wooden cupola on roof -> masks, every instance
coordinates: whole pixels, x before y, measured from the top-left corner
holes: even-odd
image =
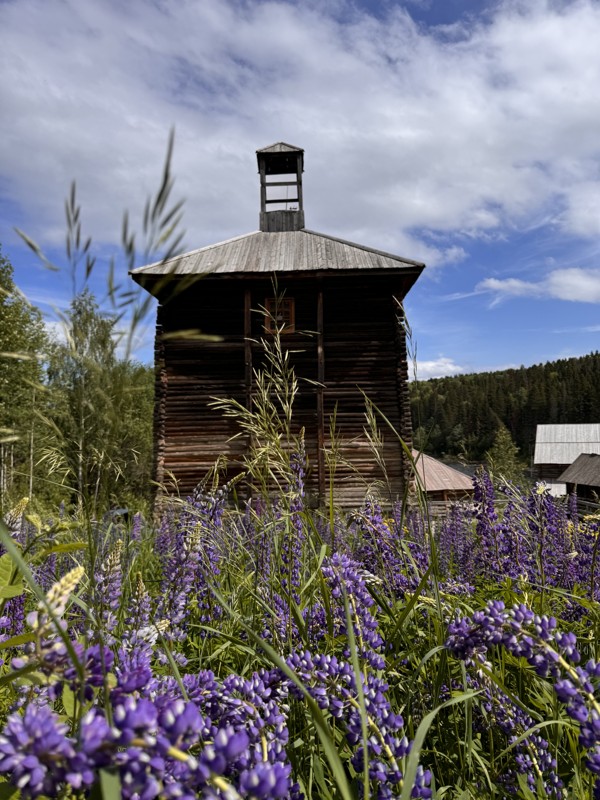
[[[296,231],[305,228],[303,203],[302,176],[304,165],[304,150],[285,143],[281,142],[256,151],[260,178],[261,199],[260,230],[266,232]]]
[[[256,151],[260,181],[260,230],[207,246],[132,271],[132,278],[158,299],[156,340],[155,479],[160,484],[173,475],[180,493],[187,494],[211,471],[217,458],[226,458],[228,478],[242,470],[249,444],[233,418],[225,416],[211,404],[215,397],[231,398],[252,409],[256,387],[256,373],[266,361],[262,343],[277,331],[297,375],[299,389],[294,408],[294,423],[298,432],[303,429],[308,460],[307,488],[321,503],[326,501],[329,479],[326,452],[337,444],[330,440],[330,419],[335,415],[340,443],[340,460],[335,469],[336,503],[345,506],[359,505],[368,486],[379,480],[394,497],[401,494],[409,479],[410,467],[404,453],[412,440],[403,300],[425,266],[421,262],[305,228],[303,187],[304,151],[283,141]],[[375,457],[365,430],[365,395],[373,402],[401,436],[404,446],[390,430],[385,435],[380,456]],[[201,339],[188,333],[195,328],[208,335]],[[387,466],[381,471],[381,455]]]

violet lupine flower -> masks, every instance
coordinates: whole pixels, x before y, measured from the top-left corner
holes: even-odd
[[[161,599],[158,606],[157,615],[159,619],[169,619],[170,627],[165,633],[165,637],[172,641],[181,641],[185,639],[186,633],[186,623],[189,615],[200,557],[199,551],[200,543],[183,530],[178,530],[178,544],[171,554],[165,565],[161,590]]]
[[[140,512],[138,512],[134,515],[129,535],[130,540],[136,542],[140,541],[144,522],[143,518]]]
[[[77,750],[69,764],[67,776],[68,783],[76,789],[93,786],[97,779],[97,771],[110,765],[112,756],[115,735],[100,709],[94,707],[84,715],[81,721],[77,738]]]
[[[164,706],[159,713],[159,723],[162,735],[169,746],[174,746],[181,750],[186,750],[198,742],[199,738],[206,727],[206,721],[201,714],[195,702],[186,702],[182,699],[178,698]],[[243,747],[247,747],[247,738]]]
[[[150,746],[154,745],[156,741],[158,711],[154,705],[149,699],[126,696],[116,702],[113,708],[113,719],[115,728],[119,731],[118,744],[128,746],[134,739],[141,739]]]
[[[284,798],[289,795],[291,766],[287,764],[258,762],[251,769],[245,770],[241,773],[239,787],[244,796],[251,797],[260,800],[269,800],[269,798]]]
[[[569,519],[575,528],[579,523],[578,502],[577,495],[578,494],[574,491],[569,494],[568,499],[568,515]]]
[[[362,720],[354,670],[348,662],[339,660],[334,656],[305,652],[292,654],[287,661],[321,709],[328,712],[335,720],[336,727],[343,728],[348,743],[353,750],[352,765],[359,774],[364,766]],[[387,696],[388,685],[373,673],[369,672],[360,676],[368,721],[368,745],[371,768],[368,778],[377,788],[377,797],[395,797],[403,777],[400,764],[410,750],[410,744],[404,733],[402,716],[393,711]],[[421,769],[413,786],[412,797],[430,798],[432,793],[429,787],[431,776],[429,772]],[[301,697],[300,692],[293,684],[290,689],[292,696]]]
[[[539,616],[522,604],[506,610],[502,601],[491,601],[483,611],[458,620],[449,626],[446,647],[457,656],[468,661],[482,659],[490,645],[497,644],[503,646],[512,654],[523,657],[531,664],[540,677],[553,679],[555,691],[560,701],[565,704],[568,715],[579,724],[579,743],[589,752],[587,764],[594,772],[597,764],[597,749],[600,745],[600,663],[590,659],[584,667],[580,665],[581,658],[574,634],[559,631],[554,617]],[[600,794],[600,777],[595,784],[595,796]]]
[[[10,624],[7,628],[8,636],[16,636],[22,634],[25,630],[25,609],[26,597],[24,593],[16,597],[10,599],[6,602],[5,611],[5,615],[9,618]]]
[[[113,693],[114,697],[122,694],[128,694],[145,690],[153,679],[153,675],[151,663],[152,657],[152,652],[150,647],[139,646],[132,649],[120,649],[118,663],[115,669],[117,685]]]
[[[381,652],[384,642],[378,628],[378,623],[371,611],[374,601],[368,590],[366,574],[359,564],[344,555],[336,554],[332,558],[325,561],[322,567],[322,572],[331,590],[332,598],[335,602],[332,606],[334,621],[334,636],[346,635],[346,613],[344,596],[348,599],[359,655],[367,660],[376,669],[382,669],[385,665]],[[344,656],[349,658],[349,651],[345,649]]]
[[[280,785],[273,778],[282,775],[277,764],[288,765],[286,746],[289,738],[286,715],[282,709],[287,698],[288,689],[278,670],[262,671],[246,678],[231,674],[220,683],[212,672],[204,670],[194,675],[181,676],[187,698],[183,699],[178,681],[170,677],[153,679],[151,690],[142,689],[157,711],[156,745],[165,760],[165,771],[162,777],[168,797],[179,797],[178,791],[207,791],[211,774],[223,774],[234,788],[240,783],[242,772],[250,774],[258,764],[266,764],[259,768],[268,785]],[[197,766],[170,759],[169,752],[171,745],[184,752],[192,752]],[[295,793],[295,787],[288,783],[289,793]]]
[[[440,573],[445,576],[457,577],[466,579],[472,545],[467,534],[468,528],[465,524],[465,510],[460,504],[453,504],[442,521],[440,528],[438,548]]]
[[[264,610],[261,636],[267,643],[276,643],[280,648],[287,640],[294,640],[298,634],[298,630],[291,613],[289,603],[284,600],[279,593],[273,592],[270,597],[265,590],[261,588],[260,595],[268,604],[268,610]]]
[[[515,743],[510,753],[515,763],[498,776],[497,780],[505,789],[510,796],[517,793],[519,774],[524,775],[531,790],[535,793],[539,778],[542,778],[546,795],[557,800],[562,800],[565,796],[563,785],[557,773],[557,763],[550,751],[549,743],[538,734],[530,734],[521,740],[521,736],[534,726],[534,720],[518,706],[490,679],[484,673],[478,672],[476,677],[467,674],[468,688],[482,691],[474,708],[474,729],[482,731],[500,732],[507,738],[500,747],[504,748],[507,740],[509,744]]]
[[[123,550],[122,541],[118,539],[115,544],[111,547],[105,559],[95,573],[91,602],[96,609],[101,624],[103,640],[108,644],[114,644],[116,640],[113,634],[117,625],[117,613],[120,607],[122,592],[122,567],[121,563]],[[90,630],[90,638],[94,638],[96,634]]]
[[[19,788],[23,798],[35,798],[43,795],[49,797],[58,797],[65,783],[68,770],[68,764],[75,754],[72,740],[67,736],[68,728],[48,706],[29,702],[25,708],[23,715],[16,713],[10,715],[0,738],[0,772],[8,774],[13,784]]]
[[[72,655],[63,639],[55,635],[38,639],[36,643],[27,643],[22,650],[22,655],[12,659],[11,666],[13,670],[18,670],[31,663],[48,678],[49,683],[45,690],[49,691],[53,686],[53,694],[59,694],[61,682],[66,681],[74,692],[81,692],[82,684],[79,673],[73,662]],[[85,648],[79,641],[71,641],[71,646],[79,663],[83,670],[83,691],[86,699],[91,700],[93,696],[93,689],[103,686],[106,674],[110,671],[114,660],[113,652],[107,646],[98,644]],[[37,625],[42,624],[38,631],[44,632],[45,627],[44,616],[33,611],[28,617]]]
[[[481,468],[477,472],[473,479],[476,524],[475,528],[476,538],[473,562],[474,573],[480,578],[494,579],[502,572],[501,546],[502,530],[497,527],[498,517],[495,507],[495,491],[490,475],[485,469]]]
[[[428,554],[424,546],[425,540],[424,534],[414,538],[407,536],[408,528],[398,528],[393,519],[389,521],[384,520],[381,506],[371,497],[367,497],[362,510],[353,518],[360,539],[358,547],[354,550],[354,557],[370,572],[380,577],[389,588],[392,594],[402,596],[405,591],[415,589],[428,565]]]
[[[303,546],[305,539],[304,523],[302,518],[305,496],[305,483],[306,457],[303,438],[301,439],[298,450],[291,453],[290,460],[290,482],[288,491],[290,496],[289,509],[289,525],[286,525],[285,532],[286,538],[282,544],[281,553],[283,563],[290,578],[290,587],[287,586],[287,578],[282,583],[285,589],[291,592],[294,598],[295,602],[299,602],[298,592],[301,584],[301,575]]]
[[[152,661],[154,654],[154,649],[160,633],[170,625],[166,619],[151,623],[152,607],[150,597],[139,573],[136,578],[135,590],[130,598],[126,613],[126,623],[122,638],[122,644],[118,652],[119,656],[115,670],[117,685],[114,690],[117,694],[146,690],[153,683]]]
[[[85,698],[90,701],[93,697],[93,689],[103,687],[107,675],[113,666],[114,654],[107,646],[96,644],[84,649],[80,642],[73,642],[73,647],[84,670],[83,691]],[[78,673],[69,656],[63,671],[64,680],[68,681],[73,692],[81,692],[81,685]]]
[[[535,566],[535,574],[529,578],[543,586],[556,586],[571,588],[565,579],[569,569],[569,537],[567,533],[567,517],[563,506],[559,509],[554,499],[543,485],[538,485],[528,498],[528,524],[530,532],[528,539],[531,543]]]

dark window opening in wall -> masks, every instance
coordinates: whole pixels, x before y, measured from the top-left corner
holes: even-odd
[[[266,314],[265,321],[265,328],[268,333],[274,334],[278,331],[283,334],[295,333],[295,306],[293,298],[266,298],[265,303]]]

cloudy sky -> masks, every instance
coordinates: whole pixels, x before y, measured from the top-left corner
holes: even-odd
[[[92,287],[102,293],[107,259],[118,251],[124,209],[138,227],[145,200],[158,186],[170,129],[175,128],[174,197],[185,199],[185,245],[188,250],[258,229],[259,197],[255,150],[281,140],[304,148],[306,227],[427,263],[427,269],[409,295],[407,305],[421,377],[526,365],[600,349],[600,1],[592,0],[158,0],[0,0],[0,240],[22,290],[45,309],[64,306],[72,289],[67,272],[52,273],[41,265],[14,232],[17,226],[35,240],[56,265],[64,265],[65,199],[75,178],[85,232],[93,236],[98,257]],[[151,326],[138,354],[151,359]]]

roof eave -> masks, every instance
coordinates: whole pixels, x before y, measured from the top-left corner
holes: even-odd
[[[193,283],[200,280],[220,281],[261,280],[268,280],[277,275],[280,280],[285,279],[302,280],[306,279],[345,278],[360,275],[368,275],[376,278],[392,276],[402,278],[405,288],[405,293],[409,291],[416,282],[424,269],[424,265],[410,265],[396,268],[376,269],[371,268],[359,269],[331,269],[274,271],[259,271],[183,273],[146,273],[133,271],[129,273],[135,282],[154,296],[163,288],[174,282],[186,282]]]

